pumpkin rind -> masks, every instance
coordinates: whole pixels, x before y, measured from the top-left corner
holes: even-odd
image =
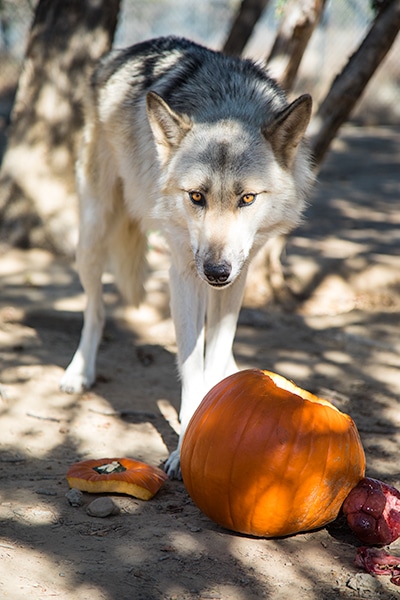
[[[346,496],[365,474],[365,456],[355,424],[349,416],[341,412],[330,403],[302,389],[279,375],[266,371],[251,369],[232,375],[215,386],[206,396],[191,419],[184,438],[181,451],[181,469],[184,483],[193,501],[208,516],[223,527],[242,533],[265,537],[283,536],[320,527],[335,519]]]
[[[168,477],[165,472],[158,468],[136,460],[127,458],[105,458],[82,461],[74,464],[68,469],[67,478],[69,487],[92,493],[102,493],[107,492],[128,494],[143,500],[149,500],[155,495]],[[121,472],[103,473],[98,473],[95,468],[112,463],[117,462],[126,469]]]

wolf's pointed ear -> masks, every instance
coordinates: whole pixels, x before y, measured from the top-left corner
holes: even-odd
[[[192,126],[191,122],[187,117],[179,115],[170,108],[166,101],[153,91],[149,91],[146,97],[146,105],[148,118],[160,155],[161,159],[166,160],[172,147],[177,146]]]
[[[280,113],[277,116],[273,121],[262,128],[262,133],[271,145],[277,159],[284,168],[291,168],[296,154],[297,148],[303,137],[311,116],[312,104],[312,100],[310,95],[306,94],[299,97]]]

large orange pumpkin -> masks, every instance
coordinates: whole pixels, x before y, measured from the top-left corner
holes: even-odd
[[[320,527],[335,519],[345,498],[365,474],[365,455],[353,420],[328,402],[298,387],[281,376],[267,371],[251,369],[236,373],[217,384],[206,396],[191,419],[183,441],[181,453],[181,469],[184,483],[193,501],[210,518],[227,529],[262,537],[283,536]]]

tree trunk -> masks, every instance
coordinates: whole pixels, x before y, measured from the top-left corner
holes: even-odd
[[[352,110],[362,94],[367,84],[377,68],[382,62],[394,41],[400,28],[400,0],[388,0],[376,17],[367,35],[357,50],[350,58],[343,70],[335,79],[326,97],[321,104],[311,123],[309,130],[309,135],[316,166],[320,165],[341,125],[347,120]]]
[[[237,56],[241,55],[253,31],[255,26],[268,3],[268,0],[242,0],[242,1],[222,50],[224,53]]]
[[[75,246],[77,225],[77,206],[74,170],[77,140],[83,121],[82,100],[85,93],[87,76],[97,59],[110,49],[116,26],[120,0],[39,0],[28,42],[25,59],[12,114],[8,145],[0,174],[0,238],[7,243],[24,247],[35,246],[46,247],[57,252],[71,255]]]
[[[267,65],[273,75],[278,81],[282,88],[289,92],[292,89],[300,64],[309,41],[313,32],[319,21],[327,0],[289,0],[285,7],[285,11],[273,46],[270,54],[267,60]]]
[[[284,13],[271,51],[266,63],[272,75],[286,92],[291,91],[302,59],[310,39],[319,21],[327,0],[289,0],[286,5]],[[264,292],[265,300],[271,299],[288,309],[293,308],[294,298],[285,280],[281,259],[281,255],[286,245],[288,235],[283,235],[275,238],[260,252],[251,270],[251,276],[254,280],[265,281],[264,285],[257,287]]]
[[[312,120],[308,133],[315,162],[315,171],[319,169],[320,165],[341,125],[346,121],[372,75],[383,60],[394,41],[400,26],[400,0],[387,0],[374,21],[369,32],[354,55],[349,60],[342,72],[335,79],[329,92]],[[285,281],[281,262],[279,257],[285,246],[285,237],[279,237],[266,247],[261,261],[266,265],[270,264],[273,258],[274,268],[271,275],[269,269],[265,275],[270,289],[269,296],[277,300],[285,307],[291,308],[291,293]],[[287,44],[294,49],[296,45],[295,40]],[[285,86],[285,73],[282,81]],[[297,31],[293,27],[293,34]]]

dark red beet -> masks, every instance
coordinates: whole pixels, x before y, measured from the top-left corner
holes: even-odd
[[[400,536],[400,492],[395,488],[377,480],[369,478],[363,478],[347,497],[343,505],[343,511],[350,527],[360,540],[365,544],[378,546],[390,544]]]

